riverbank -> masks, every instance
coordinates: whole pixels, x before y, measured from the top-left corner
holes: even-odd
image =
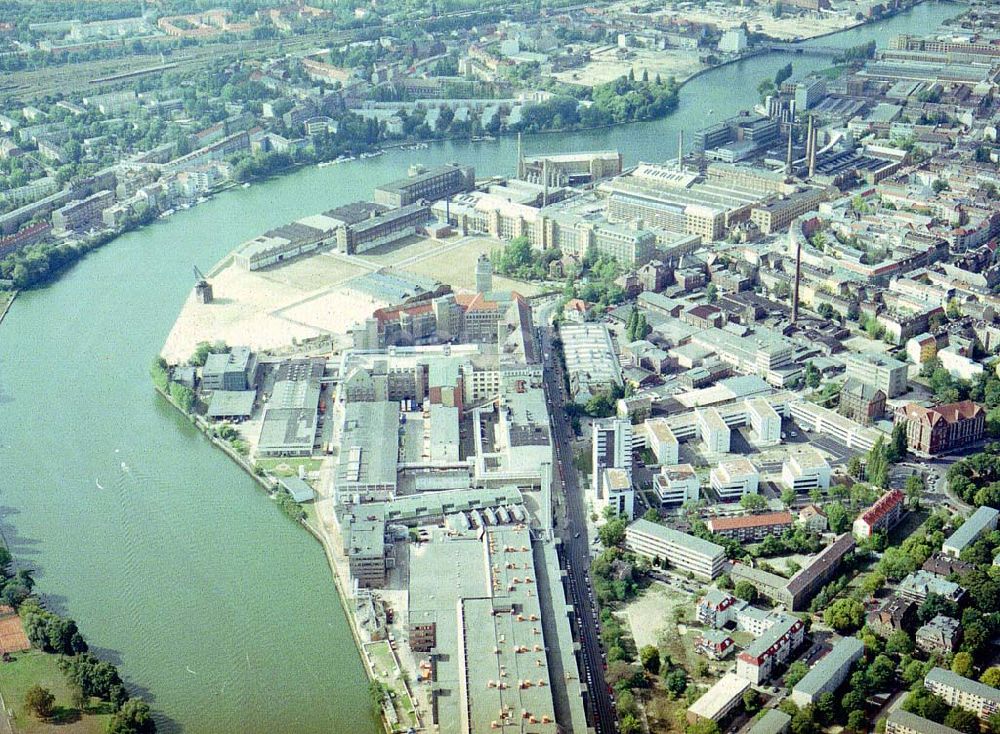
[[[8,292],[10,294],[3,296],[5,302],[0,307],[0,324],[2,324],[14,302],[18,294],[17,290]],[[8,293],[7,291],[3,291],[4,295]]]

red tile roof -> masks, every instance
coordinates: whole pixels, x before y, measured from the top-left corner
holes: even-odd
[[[773,525],[791,524],[792,520],[790,512],[786,511],[781,511],[754,515],[748,515],[732,517],[711,518],[707,524],[710,530],[714,532]]]

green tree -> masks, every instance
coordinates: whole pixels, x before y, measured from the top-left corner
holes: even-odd
[[[154,734],[156,727],[148,704],[140,698],[129,698],[124,704],[119,711],[114,714],[108,724],[106,730],[108,734]]]
[[[668,691],[675,696],[680,696],[687,689],[688,681],[686,671],[680,667],[673,667],[664,677],[664,683]]]
[[[950,710],[944,718],[943,724],[956,730],[968,734],[979,734],[980,728],[979,720],[975,713],[966,709],[955,707]]]
[[[906,425],[902,422],[894,424],[892,431],[890,445],[890,451],[888,455],[889,461],[894,463],[900,461],[906,456],[907,448],[907,442]]]
[[[616,517],[605,523],[598,531],[599,537],[603,545],[607,548],[618,546],[624,541],[627,522],[624,517]]]
[[[642,518],[650,522],[658,523],[660,520],[660,516],[658,511],[654,508],[650,508],[643,514]]]
[[[808,667],[802,660],[797,660],[788,667],[785,678],[785,683],[789,690],[795,686],[798,682],[802,680],[809,671]]]
[[[718,298],[718,289],[714,283],[709,283],[706,290],[706,300],[710,303],[715,303]]]
[[[646,645],[639,651],[640,662],[643,668],[653,675],[658,675],[661,663],[659,651],[654,645]]]
[[[996,666],[991,666],[984,671],[979,680],[986,685],[996,688],[1000,688],[1000,667]]]
[[[914,649],[914,641],[905,630],[900,629],[895,631],[890,634],[886,642],[886,652],[890,654],[901,655],[907,655],[912,653]]]
[[[759,494],[746,494],[741,497],[740,502],[741,507],[742,507],[750,512],[756,512],[767,508],[767,500]]]
[[[864,607],[862,603],[854,599],[846,598],[837,600],[823,611],[823,621],[838,632],[842,633],[855,630],[862,626],[864,619]]]
[[[686,734],[720,734],[720,730],[718,725],[716,722],[709,719],[699,719],[696,723],[687,725]]]
[[[740,580],[735,583],[734,595],[738,598],[746,601],[752,603],[756,600],[758,591],[748,580]]]
[[[910,508],[915,510],[920,508],[920,502],[925,488],[923,478],[915,473],[907,478],[905,485],[905,493],[909,501]]]
[[[795,501],[797,496],[795,491],[791,488],[787,488],[782,491],[780,499],[787,506],[785,507],[790,507]]]
[[[757,711],[760,706],[760,698],[758,692],[752,689],[749,689],[743,693],[743,701],[744,707],[747,713],[752,715]]]
[[[55,697],[50,691],[37,684],[32,686],[25,692],[24,705],[30,711],[38,718],[42,720],[48,719],[52,714],[54,710]]]
[[[951,666],[951,671],[964,677],[972,677],[974,673],[974,668],[973,659],[970,653],[966,652],[957,652],[954,657]]]

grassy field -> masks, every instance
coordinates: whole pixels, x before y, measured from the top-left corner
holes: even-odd
[[[322,465],[322,459],[313,459],[297,457],[293,458],[278,457],[280,458],[260,458],[256,463],[271,474],[277,477],[292,477],[297,476],[299,465],[303,466],[307,474],[312,472],[319,471]]]
[[[15,712],[12,721],[17,734],[30,734],[59,732],[63,734],[98,734],[104,732],[111,712],[92,705],[84,716],[72,706],[72,690],[63,673],[57,668],[58,656],[35,651],[16,654],[11,663],[0,663],[0,692],[7,707]],[[47,689],[55,696],[56,710],[52,720],[44,722],[40,721],[26,711],[23,705],[25,693],[35,683]]]

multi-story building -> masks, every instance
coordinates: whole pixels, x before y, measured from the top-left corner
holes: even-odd
[[[964,562],[955,557],[942,552],[938,552],[931,555],[924,563],[921,568],[926,571],[946,578],[954,574],[963,575],[975,570],[975,565],[970,563]]]
[[[386,570],[385,525],[383,521],[365,520],[356,520],[350,524],[344,538],[344,553],[348,556],[350,574],[360,588],[379,588],[385,585]]]
[[[792,527],[792,519],[791,512],[783,511],[733,517],[714,517],[709,519],[706,524],[711,532],[722,536],[742,541],[748,541],[752,542],[761,540],[769,535],[780,535]]]
[[[679,456],[679,442],[665,419],[657,418],[644,421],[648,447],[656,458],[658,463],[665,466],[677,465]]]
[[[400,208],[405,207],[423,200],[431,202],[474,189],[475,174],[472,166],[445,165],[433,169],[419,172],[414,175],[376,187],[374,191],[374,202],[388,206]]]
[[[855,537],[862,539],[871,537],[875,532],[887,532],[898,523],[904,511],[905,495],[899,489],[893,489],[888,491],[854,521],[853,530]]]
[[[961,634],[959,621],[954,618],[939,614],[918,629],[915,634],[915,643],[918,648],[929,654],[939,653],[944,654],[953,652],[959,641]]]
[[[737,614],[741,609],[747,606],[747,602],[740,600],[728,593],[716,588],[709,588],[705,595],[698,600],[696,607],[696,618],[702,624],[716,629],[720,629],[730,622],[735,622]]]
[[[600,483],[605,470],[611,468],[623,469],[631,480],[633,464],[632,457],[632,426],[628,420],[611,419],[606,421],[595,421],[592,430],[592,489],[597,496],[600,492]]]
[[[690,501],[697,501],[700,496],[700,480],[693,466],[689,464],[662,465],[659,473],[653,477],[653,488],[663,506],[678,506]]]
[[[1000,690],[936,666],[925,676],[925,687],[933,693],[943,698],[949,706],[962,708],[974,712],[980,719],[985,720],[1000,709]]]
[[[905,423],[906,428],[908,448],[918,455],[930,456],[950,451],[981,440],[985,433],[985,412],[981,406],[969,400],[926,408],[911,402],[899,407],[896,413],[896,421]]]
[[[114,193],[109,190],[102,190],[81,200],[74,200],[55,210],[52,214],[52,222],[53,230],[58,233],[76,233],[85,231],[93,227],[102,225],[102,211],[114,203]]]
[[[807,493],[815,489],[828,490],[830,483],[831,467],[824,457],[815,449],[811,449],[792,455],[782,463],[782,481],[786,487],[798,493]]]
[[[209,354],[202,369],[201,384],[203,390],[244,391],[253,385],[254,372],[256,368],[256,361],[253,354],[249,348],[244,346],[235,346],[227,353]]]
[[[595,508],[602,513],[605,508],[609,508],[615,513],[629,520],[634,516],[634,499],[635,493],[629,473],[625,469],[619,468],[606,468],[601,474],[601,480],[598,493],[595,498]]]
[[[835,643],[829,653],[819,660],[805,676],[792,689],[791,699],[800,707],[814,704],[821,694],[828,692],[833,693],[846,679],[852,666],[864,653],[864,644],[856,637],[844,637]]]
[[[721,501],[728,501],[737,500],[746,494],[757,494],[759,482],[759,471],[748,458],[740,456],[720,461],[719,465],[711,470],[710,475],[711,486],[718,495]]]
[[[586,400],[593,394],[624,386],[620,366],[611,337],[605,324],[601,323],[584,323],[582,324],[564,324],[560,330],[567,373],[570,381],[570,394],[576,399]]]
[[[755,444],[762,446],[770,446],[780,443],[781,435],[781,418],[768,401],[763,398],[750,398],[746,402],[748,422],[752,432],[751,437]]]
[[[728,453],[730,449],[731,432],[729,427],[720,415],[716,408],[709,407],[696,410],[696,420],[698,431],[707,451],[720,454]]]
[[[386,245],[415,234],[420,226],[426,223],[430,218],[430,210],[426,204],[417,202],[405,205],[380,213],[358,222],[345,225],[337,229],[337,246],[340,251],[352,254],[362,253],[379,246]]]
[[[924,332],[909,339],[906,344],[907,358],[915,364],[923,364],[933,359],[937,353],[937,339],[930,333]]]
[[[626,528],[625,546],[631,551],[645,557],[663,562],[684,571],[689,571],[699,578],[711,580],[721,574],[725,558],[725,551],[721,546],[691,535],[642,519],[637,519]]]
[[[696,651],[714,660],[721,660],[727,657],[735,648],[735,643],[731,636],[724,632],[716,630],[704,630],[694,639],[694,646]]]
[[[775,667],[789,659],[794,650],[801,644],[804,637],[804,623],[794,616],[780,614],[778,621],[740,653],[737,658],[737,667],[736,674],[755,685],[759,685],[767,681]]]
[[[898,594],[904,598],[921,604],[932,594],[957,603],[964,597],[965,591],[960,585],[922,569],[909,573],[898,585]]]
[[[911,600],[896,595],[892,595],[883,601],[877,609],[873,610],[866,615],[866,624],[879,636],[886,638],[894,632],[900,630],[910,630],[916,619],[916,604]]]
[[[958,730],[919,716],[897,707],[887,716],[885,734],[961,734]]]
[[[883,392],[887,398],[893,398],[907,391],[907,364],[888,356],[868,353],[860,354],[850,353],[844,357],[847,370],[847,376],[872,385]]]
[[[840,392],[838,410],[840,414],[862,425],[870,425],[885,413],[886,401],[886,396],[885,392],[868,382],[853,378],[847,378]]]
[[[960,528],[945,540],[942,546],[942,552],[957,559],[964,549],[972,544],[985,533],[996,529],[1000,512],[991,507],[981,506],[971,516],[964,521]]]

